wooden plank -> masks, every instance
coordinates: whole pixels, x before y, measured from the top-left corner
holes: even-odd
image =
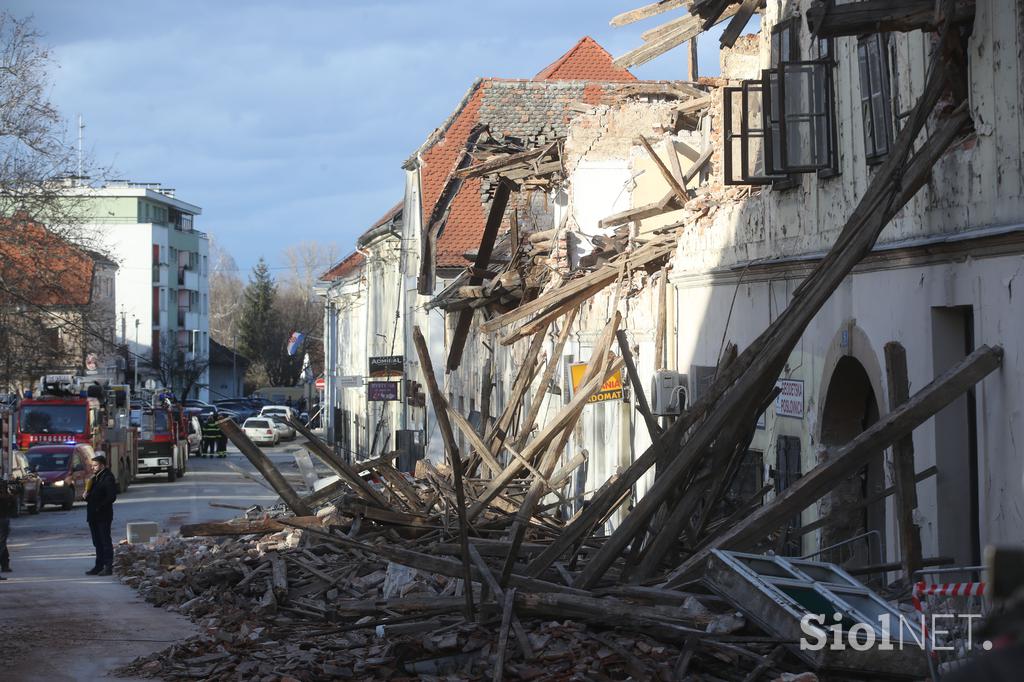
[[[683,183],[686,184],[690,182],[700,171],[703,166],[710,160],[714,152],[714,145],[709,145],[693,163],[683,176]]]
[[[654,364],[655,370],[666,368],[666,356],[665,352],[667,315],[667,289],[669,285],[668,278],[668,266],[664,265],[660,272],[657,313],[655,335]]]
[[[813,34],[820,38],[851,36],[857,36],[870,33],[922,31],[929,32],[937,30],[940,26],[936,19],[936,0],[903,0],[896,2],[889,0],[860,0],[854,3],[835,4],[829,3],[814,3],[807,11],[808,26]],[[972,19],[974,15],[974,2],[960,0],[955,2],[951,19],[953,24],[963,23]]]
[[[460,542],[463,552],[462,556],[465,603],[464,615],[467,621],[474,620],[473,592],[471,588],[472,579],[468,549],[469,545],[468,541],[469,523],[466,515],[465,498],[461,457],[454,436],[443,396],[436,382],[432,363],[424,337],[417,324],[413,330],[413,338],[420,364],[421,373],[428,391],[445,447],[455,483]]]
[[[538,504],[548,488],[546,479],[552,474],[572,426],[578,419],[586,402],[581,400],[574,411],[574,417],[562,431],[563,438],[555,438],[547,449],[539,467],[540,475],[531,482],[530,488],[516,515],[512,530],[512,543],[505,561],[499,581],[503,586],[508,584],[508,580],[519,557],[519,549],[524,539],[526,530]],[[580,381],[581,387],[599,378],[603,383],[614,371],[606,371],[609,363],[607,355],[613,339],[621,321],[621,313],[615,311],[602,333],[594,345],[588,365]],[[621,360],[617,364],[621,366]]]
[[[279,604],[287,602],[289,588],[288,583],[287,566],[282,555],[275,551],[266,553],[270,562],[271,572],[271,585],[275,598]]]
[[[600,220],[598,225],[601,229],[605,229],[653,217],[682,208],[673,191],[669,191],[662,199],[656,202],[625,210],[612,215]]]
[[[669,576],[665,586],[674,587],[700,568],[712,548],[746,549],[813,503],[839,483],[856,472],[881,450],[912,431],[1001,365],[1002,348],[981,346],[969,356],[925,387],[906,402],[883,417],[847,444],[830,453],[827,461],[812,470],[751,515],[713,540],[709,545],[692,556]]]
[[[735,42],[749,22],[755,11],[764,5],[764,0],[743,0],[738,10],[720,37],[720,45],[724,48],[732,48]]]
[[[610,26],[617,27],[626,25],[647,19],[673,9],[680,8],[685,8],[687,3],[682,0],[660,0],[635,9],[621,13],[612,18],[610,22]]]
[[[648,62],[670,50],[696,37],[705,30],[699,17],[689,15],[678,20],[673,27],[659,34],[648,42],[615,59],[613,64],[625,68],[641,65]],[[722,21],[734,15],[738,9],[738,5],[727,9],[718,18],[715,23]]]
[[[492,476],[498,475],[503,468],[488,447],[465,417],[458,413],[443,396],[439,396],[448,413],[449,417],[464,436],[492,473]]]
[[[505,592],[504,597],[501,621],[498,638],[496,656],[492,678],[492,682],[501,682],[503,679],[505,654],[507,649],[509,632],[513,615],[513,610],[515,598],[515,588],[510,588]]]
[[[905,577],[912,582],[916,571],[921,568],[922,548],[920,529],[914,521],[913,513],[917,506],[913,437],[910,433],[893,443],[892,452],[896,493],[896,507],[900,541],[902,565]],[[894,410],[909,400],[909,383],[906,352],[903,346],[893,340],[885,345],[886,371],[890,410]]]
[[[513,186],[507,179],[500,180],[493,196],[474,264],[474,268],[482,271],[488,268],[496,239],[510,198]],[[459,367],[475,311],[471,309],[460,310],[451,340],[446,365],[447,371],[451,372]],[[468,282],[469,286],[476,286],[483,283],[483,278],[473,274]]]
[[[620,330],[616,334],[619,348],[626,368],[629,379],[632,385],[634,401],[637,409],[643,418],[652,441],[657,439],[662,431],[651,411],[633,359],[632,353],[629,347],[627,335],[625,330]]]
[[[577,410],[588,401],[591,396],[598,391],[605,380],[621,367],[621,358],[612,364],[612,368],[605,377],[595,377],[581,387],[574,397],[538,435],[521,454],[525,458],[532,461],[533,457],[540,454],[556,436],[576,421]],[[518,462],[513,462],[503,470],[502,474],[491,481],[486,490],[479,496],[477,501],[470,509],[469,516],[471,520],[477,517],[488,505],[522,470]]]
[[[689,52],[687,76],[688,80],[693,83],[697,82],[699,77],[698,36],[695,36],[688,41]]]
[[[237,519],[225,522],[208,522],[182,525],[179,531],[182,537],[202,537],[237,536],[255,534],[265,534],[281,531],[287,527],[270,517],[258,519]],[[318,528],[322,526],[320,518],[313,516],[305,516],[303,517],[292,517],[288,520],[299,526],[311,525]]]
[[[307,439],[305,446],[340,477],[348,482],[356,493],[371,503],[382,508],[386,508],[390,506],[386,499],[328,446],[305,425],[293,417],[289,417],[289,422],[297,432]]]
[[[516,441],[516,448],[521,449],[530,435],[544,401],[547,391],[556,371],[562,366],[562,354],[573,324],[578,313],[578,309],[572,309],[562,323],[562,327],[539,383],[537,392],[533,399],[527,415],[519,426],[519,435]]]
[[[652,241],[629,254],[617,257],[601,268],[550,291],[508,313],[488,321],[480,325],[481,331],[489,333],[537,313],[541,313],[583,291],[595,291],[616,281],[625,267],[627,274],[632,270],[643,267],[651,262],[668,255],[676,249],[676,238],[672,236]]]
[[[312,516],[312,512],[302,499],[285,479],[269,459],[244,433],[232,420],[225,418],[217,422],[225,436],[239,449],[274,489],[294,514],[301,517]]]
[[[479,177],[513,168],[521,164],[532,162],[543,157],[557,147],[557,143],[551,143],[527,151],[505,155],[456,170],[452,174],[452,178],[463,179]]]
[[[655,151],[649,141],[642,134],[636,139],[639,143],[646,151],[660,173],[676,196],[678,201],[684,204],[689,200],[689,196],[685,188],[672,173]],[[674,155],[675,152],[673,148],[670,152]]]

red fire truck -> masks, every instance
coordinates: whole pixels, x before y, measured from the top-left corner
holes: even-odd
[[[187,464],[189,449],[187,423],[184,419],[183,409],[167,394],[155,396],[151,401],[150,405],[142,407],[137,417],[140,430],[139,460],[137,474],[157,474],[166,473],[168,482],[173,482],[187,471]]]
[[[88,443],[97,451],[103,451],[123,493],[136,473],[138,432],[128,426],[127,412],[129,401],[126,387],[102,387],[95,384],[86,388],[83,378],[68,374],[52,374],[41,377],[38,395],[29,394],[19,402],[17,424],[17,446],[24,451],[34,445],[61,443]]]

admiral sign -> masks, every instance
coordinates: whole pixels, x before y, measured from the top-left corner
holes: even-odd
[[[612,400],[622,400],[623,396],[622,376],[620,371],[618,371],[608,379],[595,394],[588,399],[588,403],[594,403]],[[573,392],[574,396],[579,387],[583,376],[587,368],[587,363],[576,363],[570,365]]]
[[[372,377],[402,376],[404,372],[404,360],[403,356],[379,356],[369,358],[369,375]]]

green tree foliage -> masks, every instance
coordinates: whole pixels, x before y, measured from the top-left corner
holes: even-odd
[[[293,331],[310,332],[303,318],[295,312],[300,309],[290,291],[280,293],[265,261],[261,258],[253,270],[243,294],[241,314],[238,323],[238,343],[240,352],[251,360],[249,379],[255,384],[279,386],[292,386],[299,382],[305,346],[293,357],[287,354],[288,341]]]

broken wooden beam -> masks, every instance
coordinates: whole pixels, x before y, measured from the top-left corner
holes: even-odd
[[[981,346],[969,356],[925,387],[906,402],[880,419],[847,444],[832,451],[827,461],[816,467],[747,518],[723,533],[673,571],[666,582],[667,587],[677,586],[696,573],[712,549],[747,549],[819,499],[836,485],[855,473],[882,450],[920,425],[1000,366],[1002,359],[1002,348]]]
[[[920,529],[914,521],[914,512],[917,506],[913,436],[909,433],[892,444],[892,455],[896,494],[896,508],[899,532],[902,565],[906,579],[913,582],[915,572],[921,568],[922,548]],[[893,341],[886,344],[884,348],[886,367],[887,386],[891,412],[909,400],[909,383],[906,352],[903,346],[897,342]]]
[[[807,11],[807,20],[811,33],[820,38],[855,36],[873,33],[922,31],[931,32],[939,28],[936,18],[936,0],[860,0],[852,3],[816,2]],[[972,0],[958,0],[955,4],[951,19],[953,24],[968,22],[974,18],[975,4]]]
[[[617,27],[626,25],[644,20],[670,10],[678,8],[685,8],[687,4],[685,0],[660,0],[644,6],[618,14],[610,20],[610,26]]]
[[[265,534],[277,532],[288,528],[273,518],[268,517],[257,519],[237,519],[225,522],[207,522],[182,525],[179,530],[181,537],[199,537],[237,536],[255,534]],[[292,525],[303,527],[309,526],[318,528],[322,527],[321,519],[315,516],[305,516],[288,518]]]
[[[651,411],[642,385],[636,367],[625,330],[619,330],[616,334],[618,344],[633,391],[634,402],[644,421],[652,441],[657,439],[661,434],[662,430]]]
[[[463,551],[462,562],[464,570],[463,578],[465,583],[465,619],[471,622],[475,617],[472,590],[468,539],[469,523],[466,513],[466,503],[463,478],[462,462],[445,406],[445,401],[437,384],[427,344],[418,326],[413,328],[413,337],[422,375],[434,408],[435,417],[446,449],[455,484],[460,543]]]
[[[675,195],[678,202],[684,204],[690,199],[686,189],[672,173],[655,151],[649,141],[642,134],[636,139],[645,150],[659,172]],[[669,139],[669,146],[668,153],[674,155],[676,152]]]
[[[224,434],[247,458],[273,488],[293,513],[300,517],[313,516],[312,512],[305,503],[268,458],[244,433],[230,418],[223,418],[217,422]]]
[[[311,431],[308,427],[293,416],[289,416],[288,421],[307,441],[305,446],[340,477],[350,484],[356,493],[371,503],[382,508],[389,508],[389,504],[382,494],[367,482],[326,444]]]

